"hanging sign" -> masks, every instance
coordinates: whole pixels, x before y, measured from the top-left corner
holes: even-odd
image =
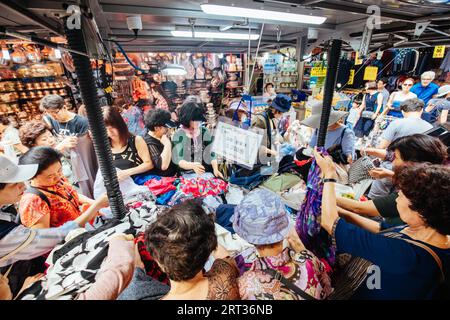
[[[443,45],[439,46],[435,46],[433,54],[433,58],[443,58],[445,53],[445,46]]]
[[[348,85],[353,85],[354,79],[355,71],[356,70],[352,69],[351,68],[348,82]]]
[[[355,61],[355,65],[361,65],[363,63],[363,59],[361,59],[358,51],[356,51]]]
[[[375,81],[377,78],[378,71],[378,67],[369,66],[365,68],[363,80],[371,81]]]
[[[256,162],[260,145],[263,138],[263,134],[253,130],[247,130],[233,125],[229,123],[223,122],[228,120],[219,121],[215,132],[213,145],[211,151],[231,162],[235,162],[247,168],[253,168],[253,166]]]
[[[311,70],[311,76],[314,77],[326,77],[327,69],[326,67],[313,67]]]

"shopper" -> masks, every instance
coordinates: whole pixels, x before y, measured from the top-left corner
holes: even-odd
[[[356,286],[348,289],[354,290],[352,299],[432,299],[439,293],[443,279],[448,278],[450,267],[450,215],[447,196],[450,192],[450,167],[438,165],[427,165],[405,166],[395,172],[396,183],[400,191],[397,200],[397,208],[406,226],[399,227],[384,233],[376,234],[347,222],[338,216],[335,189],[336,169],[330,157],[324,157],[315,151],[315,157],[325,179],[322,197],[322,206],[321,225],[332,237],[338,252],[347,253],[364,263],[363,259],[373,266],[366,272],[358,272],[353,268],[348,276]],[[378,270],[376,283],[363,281]],[[339,282],[335,290],[339,290]]]
[[[392,160],[392,164],[394,169],[419,163],[442,164],[446,162],[448,157],[447,148],[438,138],[422,134],[414,134],[416,135],[407,136],[396,139],[390,144],[383,159],[387,158]],[[383,221],[380,225],[374,225],[375,231],[377,232],[382,229],[386,228],[392,224],[402,223],[399,218],[399,214],[396,207],[397,192],[393,191],[389,195],[382,197],[378,197],[368,201],[358,201],[342,197],[337,197],[337,205],[341,208],[350,212],[344,213],[344,217],[348,220],[357,224],[360,218],[351,213],[371,217],[380,217],[387,218],[387,221]],[[378,179],[385,178],[393,179],[394,175],[394,171],[382,168],[376,168],[371,171],[371,175]]]
[[[148,132],[144,139],[148,147],[151,160],[154,168],[147,173],[159,176],[175,176],[177,173],[177,169],[175,165],[172,161],[172,144],[168,132],[169,128],[175,128],[176,124],[171,121],[171,115],[169,111],[161,109],[154,109],[147,112],[145,116],[145,122]]]
[[[143,99],[139,99],[136,104],[130,107],[129,109],[125,110],[121,113],[122,117],[126,124],[130,133],[134,135],[143,137],[147,134],[147,129],[145,128],[144,117],[145,112],[144,109],[145,106],[149,105],[149,100]],[[120,113],[121,108],[120,108],[115,105],[112,106]]]
[[[77,138],[72,136],[65,137],[61,142],[57,144],[56,138],[53,136],[44,122],[34,120],[25,123],[20,129],[19,132],[20,139],[23,145],[24,146],[29,149],[36,146],[45,146],[53,148],[64,154],[61,159],[63,175],[67,178],[69,183],[73,185],[75,182],[75,178],[73,175],[72,165],[70,159],[70,150],[75,147],[77,143]]]
[[[406,100],[401,104],[401,108],[404,118],[394,120],[384,131],[381,136],[381,140],[377,148],[368,153],[364,151],[361,153],[370,154],[383,154],[392,141],[402,137],[423,133],[432,128],[432,125],[421,119],[421,117],[423,110],[423,101],[416,98],[414,99]],[[370,199],[387,196],[391,193],[393,186],[391,179],[383,178],[378,178],[377,173],[372,176],[377,179],[372,184],[368,195]],[[382,161],[381,168],[392,170],[392,161]]]
[[[378,89],[376,82],[368,82],[366,85],[366,93],[363,98],[361,106],[361,116],[355,126],[354,130],[356,137],[360,138],[368,136],[372,130],[375,122],[382,109],[383,100],[383,96],[377,91]]]
[[[411,92],[416,94],[418,98],[422,100],[423,101],[425,105],[427,105],[429,101],[434,95],[438,93],[439,86],[436,84],[432,82],[435,78],[435,72],[431,71],[427,71],[422,74],[420,83],[416,83],[411,89]]]
[[[19,136],[19,132],[13,121],[5,115],[0,115],[0,152],[8,156],[13,159],[17,159],[17,155],[22,154],[20,153],[26,152],[26,148],[22,145]]]
[[[111,145],[113,157],[113,163],[116,168],[120,169],[117,174],[120,182],[130,177],[135,178],[136,176],[147,172],[153,168],[148,148],[143,137],[134,135],[130,133],[124,120],[116,108],[109,106],[103,107],[103,118]]]
[[[346,120],[346,124],[348,128],[354,130],[355,124],[359,121],[361,114],[361,108],[362,100],[358,99],[355,98],[352,102],[352,106],[349,112],[349,114]]]
[[[276,94],[273,83],[269,83],[271,82],[267,83],[266,84],[264,87],[263,97],[266,98],[273,98],[277,95]]]
[[[401,86],[402,90],[400,91],[396,91],[391,94],[387,104],[387,108],[385,108],[382,114],[398,118],[402,118],[403,117],[402,113],[400,109],[400,105],[405,101],[410,99],[417,98],[417,94],[410,92],[411,88],[414,84],[414,80],[411,78],[407,78]]]
[[[232,300],[239,299],[239,292],[237,281],[239,274],[238,270],[233,259],[226,257],[227,253],[223,250],[214,253],[216,259],[208,272],[204,274],[203,269],[210,255],[216,250],[218,245],[215,230],[214,219],[206,214],[200,203],[193,200],[188,200],[183,203],[175,206],[158,216],[156,221],[146,230],[145,235],[149,251],[170,279],[170,291],[161,299],[168,300]]]
[[[382,95],[383,99],[382,102],[382,106],[381,110],[384,110],[386,107],[387,103],[389,99],[390,94],[388,90],[386,89],[387,81],[388,83],[387,78],[380,78],[377,82],[377,89],[378,93]]]
[[[417,98],[406,100],[401,103],[400,109],[402,113],[402,119],[397,119],[390,123],[388,127],[384,131],[381,136],[381,141],[377,148],[386,149],[389,144],[396,139],[401,137],[410,135],[418,133],[423,133],[427,131],[432,128],[432,125],[421,119],[423,111],[424,105],[423,101]]]
[[[256,189],[248,194],[236,208],[233,218],[233,228],[239,236],[256,247],[257,253],[257,258],[250,267],[239,279],[239,289],[242,300],[300,300],[325,299],[332,291],[330,279],[325,266],[314,254],[306,249],[297,234],[294,228],[289,226],[289,216],[279,196],[272,192],[265,189]],[[283,248],[283,240],[288,240],[290,247]]]
[[[448,120],[448,116],[450,108],[450,85],[445,85],[440,87],[437,94],[434,99],[429,100],[429,102],[424,111],[421,118],[432,124],[445,124]]]
[[[19,207],[20,217],[22,224],[28,227],[41,228],[58,227],[70,221],[77,219],[81,214],[81,208],[82,204],[93,205],[95,201],[79,194],[67,181],[62,174],[62,169],[61,160],[62,154],[58,151],[49,147],[34,147],[29,150],[19,159],[19,163],[25,165],[38,164],[38,169],[34,176],[31,177],[30,186],[23,195]]]
[[[83,226],[96,215],[98,210],[106,206],[108,202],[107,197],[103,196],[98,199],[82,214],[74,220],[67,222],[58,228],[42,229],[31,229],[16,223],[16,213],[13,207],[8,207],[13,210],[6,211],[5,206],[13,205],[19,202],[23,196],[25,190],[25,186],[24,182],[33,178],[39,170],[39,164],[19,165],[15,164],[5,156],[0,156],[0,193],[0,258],[0,267],[10,265],[19,260],[28,260],[43,255],[55,247],[59,242],[63,241],[66,236],[70,231]],[[31,242],[25,246],[27,239]],[[20,247],[20,250],[14,250]],[[19,212],[21,208],[19,204]]]
[[[354,132],[346,127],[343,119],[348,113],[341,111],[337,111],[331,110],[325,141],[325,149],[340,150],[343,152],[339,152],[342,156],[339,162],[343,164],[352,163],[356,155],[355,152],[355,137]],[[323,108],[323,102],[316,102],[311,106],[312,112],[311,116],[300,122],[304,125],[315,129],[314,133],[309,144],[310,147],[314,147],[317,145],[318,131],[320,124],[321,115]]]
[[[211,150],[213,139],[209,130],[200,123],[206,120],[203,114],[203,109],[195,103],[187,102],[180,108],[178,117],[181,125],[172,138],[173,148],[173,153],[172,160],[180,169],[182,174],[189,173],[194,173],[200,175],[206,172],[213,173],[216,177],[223,178],[223,174],[219,171],[216,156]]]
[[[251,127],[263,129],[264,135],[259,154],[259,163],[261,163],[270,156],[278,156],[277,147],[283,140],[278,131],[278,124],[284,113],[290,112],[291,104],[291,99],[289,96],[282,94],[278,94],[272,101],[268,110],[260,114],[253,115],[251,121]]]
[[[40,104],[42,110],[44,110],[47,116],[43,118],[50,126],[54,134],[64,137],[67,136],[80,136],[84,134],[88,131],[88,123],[87,119],[67,110],[64,99],[61,96],[54,94],[43,97]]]

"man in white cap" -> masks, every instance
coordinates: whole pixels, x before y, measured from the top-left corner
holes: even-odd
[[[438,92],[435,96],[435,98],[430,100],[422,115],[422,119],[423,119],[432,124],[438,123],[442,124],[448,122],[448,116],[450,108],[450,85],[444,85],[439,88]]]
[[[48,252],[64,239],[71,230],[82,227],[95,216],[100,209],[108,205],[106,195],[101,197],[94,202],[86,212],[73,221],[68,222],[60,227],[56,228],[40,229],[31,229],[17,223],[17,212],[12,205],[18,203],[25,190],[25,186],[24,182],[34,177],[38,169],[38,165],[17,165],[5,156],[0,155],[0,267],[7,266],[21,260],[29,260],[42,255]]]

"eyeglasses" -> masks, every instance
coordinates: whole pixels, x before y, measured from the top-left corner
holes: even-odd
[[[404,83],[403,86],[409,86],[407,87],[412,86],[414,85],[409,83]]]
[[[434,80],[433,79],[429,78],[421,78],[421,80],[430,81]]]

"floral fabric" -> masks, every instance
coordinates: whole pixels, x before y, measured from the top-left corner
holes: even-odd
[[[331,286],[331,281],[324,263],[307,250],[297,253],[289,248],[285,248],[279,255],[270,257],[259,257],[254,261],[249,270],[242,275],[239,279],[239,289],[242,300],[301,300],[302,298],[285,286],[277,279],[261,270],[270,269],[275,269],[296,286],[317,299],[325,299],[333,290]]]

